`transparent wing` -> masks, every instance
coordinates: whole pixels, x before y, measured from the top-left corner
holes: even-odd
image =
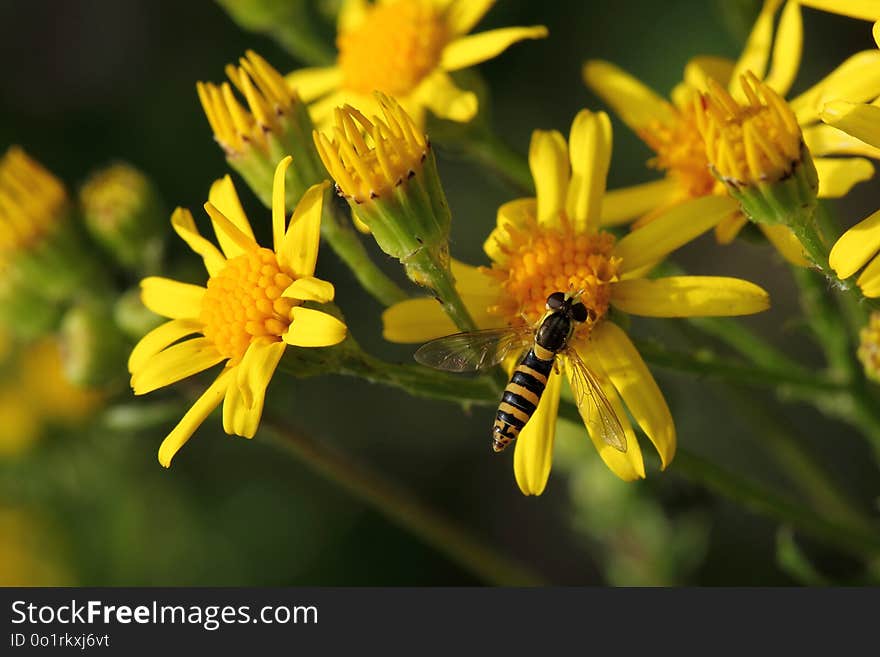
[[[615,410],[594,374],[573,349],[567,349],[566,354],[571,371],[570,379],[575,403],[580,411],[590,418],[591,422],[597,425],[602,440],[607,444],[622,452],[627,452],[627,441],[625,431]],[[594,421],[591,416],[593,412],[598,413],[598,421]],[[592,401],[590,405],[587,400]]]
[[[496,365],[516,350],[520,350],[534,339],[534,330],[527,326],[523,326],[459,333],[439,338],[428,342],[420,347],[414,354],[415,360],[424,365],[441,370],[456,372],[476,371]]]

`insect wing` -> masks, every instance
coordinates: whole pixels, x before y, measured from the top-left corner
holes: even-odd
[[[592,422],[599,430],[601,439],[607,444],[622,452],[627,452],[627,441],[625,431],[615,410],[595,375],[572,348],[565,352],[572,372],[570,378],[575,403],[580,411],[592,420],[591,414],[595,411],[598,415],[597,421]]]
[[[456,372],[476,371],[497,365],[516,350],[520,350],[533,339],[534,331],[527,326],[523,327],[492,329],[454,334],[430,341],[420,347],[414,354],[415,360],[426,366],[441,370]]]

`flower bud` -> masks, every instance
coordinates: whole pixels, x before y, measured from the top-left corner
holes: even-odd
[[[166,213],[154,187],[147,177],[134,167],[124,163],[117,163],[96,172],[85,182],[80,191],[80,200],[85,224],[93,238],[105,247],[122,266],[137,271],[147,271],[154,269],[161,256]]]
[[[430,142],[396,101],[382,94],[376,93],[384,117],[367,118],[359,110],[347,105],[336,110],[334,126],[329,134],[315,132],[314,137],[318,152],[327,170],[336,182],[337,192],[347,200],[356,218],[369,228],[382,251],[403,263],[411,279],[424,286],[429,283],[418,265],[424,252],[431,253],[433,261],[448,268],[448,240],[451,216],[439,176]]]

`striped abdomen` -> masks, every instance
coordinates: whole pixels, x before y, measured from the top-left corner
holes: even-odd
[[[554,363],[555,353],[536,344],[533,348],[528,351],[516,368],[503,394],[501,402],[497,411],[493,431],[492,447],[495,452],[499,452],[506,448],[517,436],[534,412],[544,391]]]

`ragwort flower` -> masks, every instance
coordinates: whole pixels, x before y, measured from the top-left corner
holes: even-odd
[[[614,224],[641,217],[641,222],[648,221],[671,206],[711,194],[726,194],[725,187],[711,174],[705,144],[698,128],[694,99],[696,94],[706,90],[710,78],[739,100],[746,100],[741,84],[744,75],[749,72],[784,99],[799,69],[802,46],[802,26],[799,4],[794,0],[789,0],[781,15],[772,51],[774,18],[782,0],[766,0],[740,58],[735,62],[720,57],[697,56],[685,66],[683,82],[676,86],[669,100],[664,99],[632,76],[610,63],[602,61],[588,61],[584,68],[585,81],[657,154],[649,164],[665,173],[665,179],[610,192],[603,208],[603,223]],[[826,157],[831,155],[879,157],[880,151],[818,122],[820,109],[831,98],[865,99],[876,97],[880,91],[880,52],[864,51],[852,56],[822,80],[789,103],[818,172],[820,198],[835,198],[845,195],[853,185],[873,176],[873,165],[862,157]],[[760,225],[766,236],[790,262],[806,265],[800,245],[784,225]],[[748,220],[742,212],[734,212],[718,224],[715,235],[720,243],[730,243]]]
[[[321,347],[339,344],[346,336],[346,326],[330,314],[303,306],[303,302],[329,303],[334,297],[334,285],[313,276],[318,252],[322,203],[326,183],[312,186],[305,192],[286,227],[284,177],[291,158],[283,159],[276,168],[272,210],[273,250],[259,246],[229,176],[215,182],[205,205],[221,249],[200,235],[189,211],[178,208],[171,219],[177,234],[202,258],[209,275],[206,288],[155,276],[142,280],[142,300],[147,307],[170,320],[147,334],[132,351],[128,363],[134,394],[148,393],[224,362],[224,366],[219,375],[166,438],[159,449],[159,461],[165,468],[206,417],[223,401],[223,427],[227,433],[253,438],[261,417],[267,387],[287,345],[303,347]]]
[[[310,106],[312,118],[317,124],[326,125],[332,117],[333,108],[346,104],[356,107],[368,116],[380,112],[372,93],[378,91],[397,98],[419,127],[423,126],[426,108],[440,118],[463,122],[469,121],[478,111],[476,94],[457,88],[449,73],[493,58],[518,41],[546,37],[547,31],[544,26],[502,28],[472,35],[468,34],[493,5],[495,0],[380,0],[372,4],[362,0],[345,0],[339,15],[337,45],[339,52],[336,66],[303,69],[287,75],[287,81]]]
[[[624,409],[624,404],[657,449],[664,467],[673,459],[676,443],[675,429],[668,407],[651,374],[624,330],[607,318],[610,308],[645,316],[668,317],[742,315],[766,310],[769,296],[759,287],[743,280],[723,277],[678,276],[649,280],[645,273],[671,252],[712,227],[718,216],[735,211],[736,202],[729,197],[711,195],[670,211],[619,240],[598,226],[611,150],[611,130],[607,114],[581,111],[574,120],[568,145],[560,132],[534,132],[528,157],[538,197],[515,200],[500,207],[496,227],[483,246],[492,266],[479,268],[453,263],[460,293],[480,329],[536,323],[545,311],[545,301],[552,292],[584,289],[580,299],[589,309],[591,320],[583,324],[569,343],[595,372],[624,427],[628,448],[624,454],[602,441],[595,425],[599,414],[584,412],[584,422],[599,454],[614,473],[626,481],[645,477],[642,453]],[[513,471],[524,494],[538,495],[543,491],[550,471],[557,413],[563,377],[553,372],[536,411],[516,440]],[[383,316],[385,338],[396,342],[417,343],[454,332],[455,328],[433,299],[412,299],[390,307]],[[562,356],[562,373],[572,372]]]

